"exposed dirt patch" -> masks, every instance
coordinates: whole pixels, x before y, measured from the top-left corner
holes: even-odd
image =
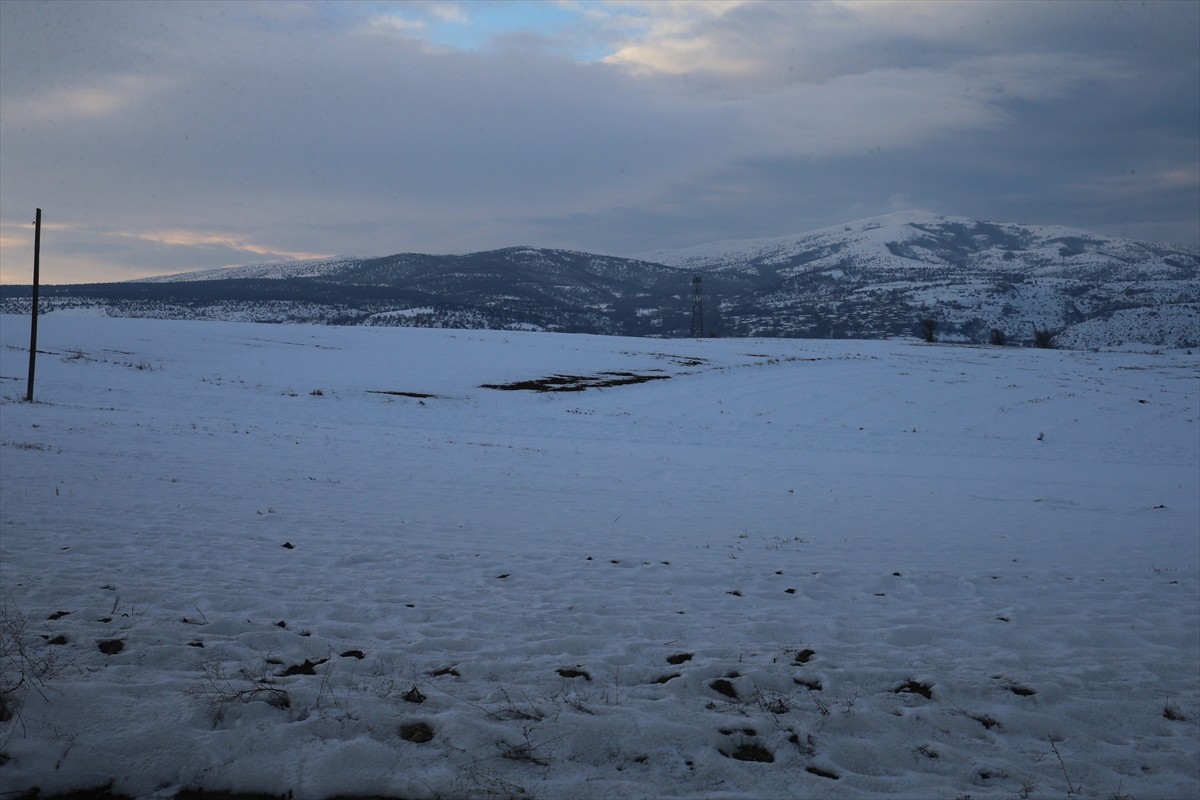
[[[263,793],[251,793],[220,791],[205,791],[201,789],[182,790],[175,795],[173,800],[288,800],[289,794],[276,795]]]
[[[724,678],[720,678],[713,681],[709,684],[712,689],[718,693],[731,699],[737,699],[739,696],[737,690],[729,680]]]
[[[989,730],[995,727],[1002,727],[999,721],[993,717],[987,714],[982,714],[978,715],[974,714],[967,714],[967,716],[981,724],[984,728]]]
[[[400,737],[406,741],[416,743],[426,743],[430,741],[434,738],[434,731],[429,725],[423,722],[415,722],[400,725]]]
[[[805,648],[796,653],[793,663],[796,665],[803,665],[809,663],[815,655],[815,651]]]
[[[691,660],[694,656],[694,653],[678,653],[668,657],[666,660],[668,664],[676,666]]]
[[[485,384],[479,387],[505,391],[568,392],[577,392],[595,388],[605,388],[643,383],[648,381],[668,379],[672,376],[660,374],[641,374],[626,372],[604,372],[588,376],[566,375],[554,375],[539,379],[519,381],[506,384]]]
[[[568,678],[576,678],[581,677],[590,682],[592,679],[589,673],[581,669],[575,668],[560,668],[556,670],[561,677]]]
[[[386,390],[365,390],[369,393],[406,397],[417,399],[428,399],[433,398],[435,399],[439,396],[428,393],[406,391]]]
[[[774,756],[772,752],[760,744],[753,742],[743,742],[729,752],[722,750],[720,752],[727,757],[742,761],[768,763],[774,763]]]
[[[97,642],[98,649],[105,655],[114,655],[121,652],[124,647],[124,640],[114,639],[112,640],[102,640]]]
[[[909,680],[892,690],[895,694],[908,693],[917,694],[927,699],[932,699],[932,688],[927,684],[911,680]]]
[[[316,675],[315,667],[324,663],[329,659],[320,659],[316,661],[305,659],[303,663],[289,666],[282,672],[278,674],[281,678],[295,675]]]

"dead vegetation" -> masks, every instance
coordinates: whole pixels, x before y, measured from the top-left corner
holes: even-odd
[[[602,372],[591,376],[564,375],[553,375],[538,379],[518,381],[505,384],[484,384],[479,387],[504,391],[530,391],[546,393],[551,392],[579,392],[589,389],[632,385],[657,380],[666,380],[672,376],[661,374],[640,374],[628,372]]]

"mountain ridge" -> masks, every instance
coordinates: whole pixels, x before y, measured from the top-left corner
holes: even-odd
[[[500,328],[647,336],[687,336],[691,330],[693,275],[702,277],[705,333],[733,336],[872,338],[917,334],[922,319],[934,320],[939,340],[1032,342],[1036,331],[1055,333],[1060,347],[1115,347],[1134,342],[1157,347],[1200,346],[1200,249],[1111,237],[1063,226],[994,222],[908,210],[783,237],[722,241],[685,248],[646,251],[633,258],[524,245],[459,255],[400,253],[372,258],[340,257],[196,271],[126,283],[42,288],[49,308],[99,304],[115,315],[217,318],[349,324]],[[20,293],[0,286],[0,310],[20,310]]]

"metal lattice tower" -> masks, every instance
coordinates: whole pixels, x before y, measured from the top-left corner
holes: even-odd
[[[693,289],[692,298],[691,337],[696,338],[702,338],[704,334],[703,309],[702,281],[701,276],[695,275],[692,280],[692,285]]]

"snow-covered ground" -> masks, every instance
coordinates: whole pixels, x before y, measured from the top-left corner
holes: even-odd
[[[156,321],[54,313],[41,320],[35,404],[25,404],[27,320],[0,317],[0,378],[0,671],[8,720],[0,723],[0,793],[110,787],[115,794],[162,799],[190,789],[327,797],[484,798],[1194,798],[1200,786],[1200,356],[932,346],[905,341],[651,340],[529,333]],[[617,385],[569,393],[482,388],[558,375]]]

